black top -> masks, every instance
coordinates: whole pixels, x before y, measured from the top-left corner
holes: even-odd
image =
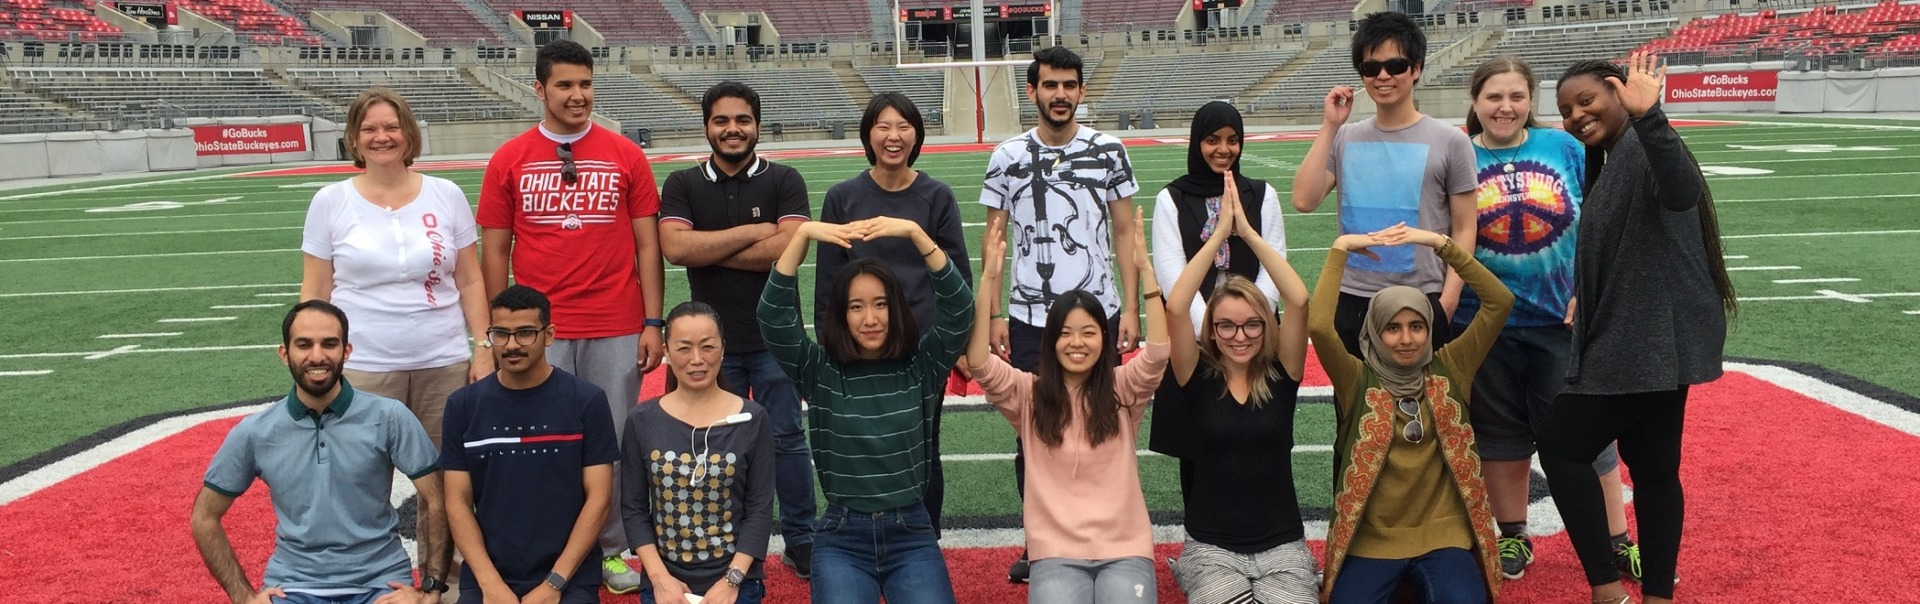
[[[1176,400],[1155,400],[1155,414],[1167,411],[1172,402],[1187,421],[1177,428],[1187,431],[1182,440],[1186,447],[1183,463],[1191,473],[1191,491],[1186,495],[1185,528],[1192,539],[1245,555],[1261,552],[1305,538],[1293,477],[1294,418],[1299,382],[1276,363],[1274,377],[1267,380],[1273,399],[1258,407],[1233,400],[1222,378],[1203,365],[1197,368]]]
[[[680,221],[698,231],[716,231],[752,223],[810,219],[810,211],[804,179],[796,169],[756,157],[748,166],[730,177],[707,162],[671,173],[666,180],[660,196],[660,221]],[[686,268],[691,298],[714,307],[722,319],[722,331],[729,354],[765,351],[756,318],[757,293],[764,289],[772,264],[759,270],[740,270],[717,265]]]
[[[870,171],[863,172],[828,189],[822,203],[820,217],[822,222],[845,223],[880,216],[913,220],[946,253],[969,287],[973,282],[968,251],[964,238],[956,198],[948,185],[923,172],[903,191],[884,190],[871,178]],[[933,285],[925,260],[910,239],[890,237],[875,240],[853,242],[851,249],[823,243],[816,245],[816,272],[814,282],[814,323],[816,330],[821,323],[821,313],[831,306],[826,302],[842,266],[857,258],[876,258],[886,263],[896,278],[903,294],[908,298],[916,322],[922,331],[931,330],[937,318]]]
[[[641,402],[628,417],[622,445],[621,516],[629,547],[654,544],[669,572],[698,595],[723,578],[736,553],[746,553],[755,559],[747,573],[748,579],[764,579],[763,564],[773,526],[774,468],[773,438],[765,409],[752,401],[744,401],[741,412],[751,415],[747,422],[713,427],[692,427],[663,410],[657,398]]]
[[[1582,204],[1575,258],[1575,293],[1577,301],[1567,393],[1602,395],[1665,391],[1712,381],[1721,375],[1727,319],[1707,255],[1698,205],[1708,190],[1703,176],[1661,109],[1657,106],[1631,124],[1605,156],[1604,168],[1588,170],[1590,182]],[[1588,149],[1590,165],[1600,150]]]

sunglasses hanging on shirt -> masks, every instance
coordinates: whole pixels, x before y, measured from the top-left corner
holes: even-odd
[[[578,175],[574,160],[573,150],[571,148],[571,143],[560,143],[556,149],[556,153],[562,164],[561,174],[564,181],[570,186],[577,184],[578,179]]]
[[[1424,436],[1424,427],[1419,415],[1419,399],[1412,397],[1402,397],[1395,403],[1399,412],[1408,415],[1410,418],[1404,427],[1403,436],[1407,442],[1415,444],[1420,443]]]

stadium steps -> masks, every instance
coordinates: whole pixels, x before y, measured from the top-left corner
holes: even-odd
[[[632,71],[632,76],[657,92],[662,99],[678,105],[697,116],[702,114],[701,105],[699,99],[693,97],[646,67],[637,66]]]
[[[887,0],[868,0],[868,6],[875,39],[882,41],[898,40],[894,33],[897,22],[897,17],[892,8],[892,3]]]
[[[499,39],[511,45],[526,46],[532,46],[531,41],[524,38],[506,22],[501,13],[482,0],[457,0],[458,4],[464,8]]]
[[[483,64],[472,64],[461,68],[462,77],[473,83],[478,88],[486,90],[526,109],[535,115],[542,115],[544,110],[532,88],[527,82],[531,81],[530,71],[518,73],[504,72]]]
[[[316,103],[322,104],[336,108],[343,117],[348,107],[316,89],[310,87],[297,78],[286,72],[284,68],[272,66],[264,66],[260,69],[268,79],[299,96]]]
[[[1504,36],[1504,28],[1483,26],[1467,37],[1457,42],[1457,46],[1430,50],[1427,64],[1423,69],[1423,85],[1437,85],[1441,83],[1441,76],[1463,70],[1469,74],[1485,60],[1490,49],[1498,47]]]
[[[1303,66],[1307,65],[1324,53],[1337,51],[1325,38],[1312,38],[1304,49],[1291,61],[1270,73],[1245,91],[1235,99],[1235,104],[1245,108],[1253,99],[1260,98],[1273,90],[1287,84],[1287,80]]]
[[[832,68],[849,97],[855,100],[857,105],[864,108],[867,101],[872,98],[875,93],[853,67],[851,60],[834,60]]]
[[[1254,0],[1250,9],[1245,12],[1246,16],[1239,24],[1244,25],[1266,24],[1276,0]]]
[[[1109,94],[1111,84],[1121,70],[1117,68],[1125,57],[1125,50],[1106,50],[1098,60],[1100,64],[1117,66],[1111,69],[1092,69],[1093,73],[1083,85],[1091,97],[1094,90],[1098,92],[1099,98],[1084,98],[1081,105],[1088,107],[1090,115],[1092,113],[1091,108],[1098,105]],[[1014,69],[1016,81],[1020,84],[1016,93],[1020,98],[1018,102],[1031,108],[1034,103],[1025,98],[1026,71],[1022,69]],[[1089,63],[1094,63],[1093,58],[1082,56]]]
[[[689,41],[694,44],[716,44],[711,34],[701,25],[695,12],[682,0],[658,0],[666,9],[680,27],[687,33]]]
[[[1057,9],[1060,16],[1060,33],[1064,35],[1078,34],[1086,31],[1082,16],[1083,15],[1082,0],[1060,0]]]

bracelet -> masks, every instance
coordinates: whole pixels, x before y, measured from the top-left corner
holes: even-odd
[[[1161,291],[1155,290],[1144,294],[1143,299],[1150,300],[1161,297]]]
[[[937,252],[940,251],[940,248],[936,246],[936,247],[923,253],[923,258],[928,257]]]
[[[1009,317],[1008,313],[1001,312],[1003,313],[997,313],[990,315],[990,318],[998,320],[1001,319],[1008,319]]]

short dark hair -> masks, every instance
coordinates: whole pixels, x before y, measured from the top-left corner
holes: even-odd
[[[726,98],[740,98],[748,104],[755,122],[760,121],[761,111],[762,106],[760,96],[748,85],[738,81],[729,80],[717,83],[708,89],[704,94],[701,102],[703,122],[711,119],[714,105],[720,100]]]
[[[926,135],[923,117],[913,101],[900,92],[885,92],[876,94],[872,97],[861,118],[859,128],[865,155],[870,165],[877,163],[877,157],[871,141],[870,132],[882,112],[888,108],[894,108],[915,130],[915,137],[907,162],[910,167],[920,154]]]
[[[917,351],[919,329],[911,308],[892,270],[882,261],[872,258],[858,258],[843,266],[839,275],[833,276],[834,281],[828,299],[829,306],[821,324],[817,326],[822,346],[836,363],[845,363],[860,359],[860,348],[846,320],[851,284],[860,274],[871,275],[880,281],[888,303],[888,328],[886,340],[881,345],[879,358],[897,361],[909,358]]]
[[[1121,428],[1118,397],[1114,392],[1115,369],[1120,363],[1115,330],[1111,329],[1105,306],[1095,295],[1083,289],[1073,289],[1058,295],[1050,306],[1041,336],[1040,350],[1031,404],[1031,421],[1036,435],[1045,445],[1058,447],[1063,441],[1065,429],[1073,416],[1083,410],[1087,413],[1083,423],[1087,441],[1096,446],[1118,435]],[[1066,384],[1065,375],[1056,348],[1067,318],[1075,310],[1084,311],[1094,319],[1102,334],[1099,356],[1078,390],[1084,402],[1076,404]]]
[[[1055,69],[1071,69],[1075,71],[1077,79],[1084,83],[1084,62],[1080,56],[1067,48],[1060,46],[1054,46],[1034,52],[1034,59],[1029,65],[1027,71],[1027,85],[1032,86],[1037,86],[1039,82],[1039,69],[1042,64]]]
[[[544,325],[551,323],[551,304],[546,295],[536,289],[523,285],[515,284],[502,291],[491,300],[489,309],[501,309],[509,311],[538,310],[539,321]]]
[[[343,310],[327,301],[315,298],[301,302],[288,311],[284,318],[282,323],[283,345],[291,345],[291,328],[297,316],[301,313],[309,310],[313,310],[326,313],[337,319],[341,327],[340,337],[344,340],[348,337],[348,317]]]
[[[708,304],[697,301],[688,301],[676,305],[666,316],[664,320],[664,332],[669,336],[674,322],[680,318],[702,316],[708,317],[718,326],[722,326],[720,315],[717,310]],[[721,333],[722,346],[725,342],[724,327]]]
[[[1367,52],[1389,41],[1395,42],[1405,56],[1415,67],[1424,68],[1424,62],[1428,49],[1426,37],[1417,24],[1403,12],[1378,12],[1366,16],[1359,22],[1351,40],[1351,58],[1354,68],[1358,70]]]
[[[591,52],[577,42],[562,39],[549,42],[538,50],[535,71],[536,81],[545,84],[551,75],[552,65],[558,63],[584,66],[591,71],[594,66],[594,59]]]

